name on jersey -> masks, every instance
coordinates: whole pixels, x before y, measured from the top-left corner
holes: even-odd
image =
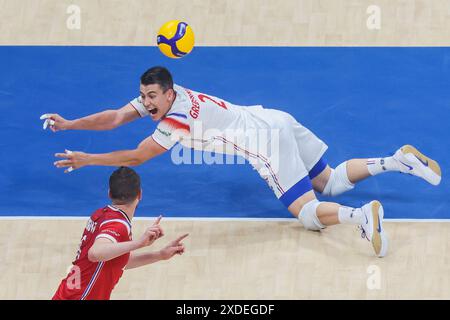
[[[95,222],[90,219],[89,219],[87,223],[86,230],[89,232],[94,233],[95,230],[97,225],[97,222]]]
[[[187,92],[192,104],[191,108],[189,113],[193,119],[197,119],[199,115],[200,110],[200,106],[198,101],[194,96],[190,90],[186,89],[186,93]]]

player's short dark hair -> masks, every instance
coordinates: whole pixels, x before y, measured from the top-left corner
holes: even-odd
[[[165,92],[169,89],[173,89],[173,81],[172,77],[170,73],[166,68],[160,66],[156,66],[147,70],[140,78],[141,84],[146,85],[155,84],[159,84],[163,92]]]
[[[126,204],[130,203],[135,200],[138,196],[141,188],[140,176],[131,168],[122,166],[120,167],[112,173],[109,179],[109,184],[110,196],[114,204]]]

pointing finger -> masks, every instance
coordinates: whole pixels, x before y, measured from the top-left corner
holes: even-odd
[[[160,222],[162,218],[162,215],[160,215],[155,221],[153,224],[154,225],[159,225]]]
[[[181,236],[174,241],[176,243],[178,243],[188,236],[190,234],[187,234],[189,233],[185,234]]]

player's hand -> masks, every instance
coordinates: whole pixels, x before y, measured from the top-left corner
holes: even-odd
[[[155,228],[159,231],[157,238],[154,240],[156,240],[164,236],[164,231],[160,225],[160,222],[162,218],[162,215],[160,215],[155,221],[150,228],[156,229]]]
[[[159,224],[162,217],[163,216],[159,216],[152,226],[148,227],[138,241],[139,246],[140,248],[145,247],[150,245],[155,241],[160,238],[164,235],[164,233],[160,225]]]
[[[67,173],[80,168],[89,164],[88,159],[89,161],[89,154],[83,152],[79,152],[71,151],[66,149],[64,153],[57,153],[56,152],[55,157],[62,158],[66,158],[63,160],[55,161],[54,164],[57,168],[62,168],[67,167],[67,169],[63,173]]]
[[[189,235],[190,234],[184,234],[168,244],[167,246],[160,251],[162,260],[166,260],[172,258],[175,254],[179,254],[180,255],[184,253],[185,249],[184,245],[181,241]]]
[[[51,131],[55,132],[57,131],[70,129],[71,121],[65,119],[58,114],[45,114],[40,117],[41,120],[45,120],[43,124],[43,127],[44,131],[48,127]]]
[[[153,227],[159,227],[160,231],[159,237],[157,238],[162,238],[160,237],[164,236],[164,232],[160,225],[160,222],[162,218],[162,215],[160,215],[155,221],[152,226]]]

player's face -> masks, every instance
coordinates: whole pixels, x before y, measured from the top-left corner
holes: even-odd
[[[165,92],[163,92],[159,84],[154,84],[146,85],[140,84],[140,94],[142,102],[145,107],[149,112],[152,120],[157,121],[161,119],[169,110],[174,100],[175,94],[173,89],[169,89]]]

